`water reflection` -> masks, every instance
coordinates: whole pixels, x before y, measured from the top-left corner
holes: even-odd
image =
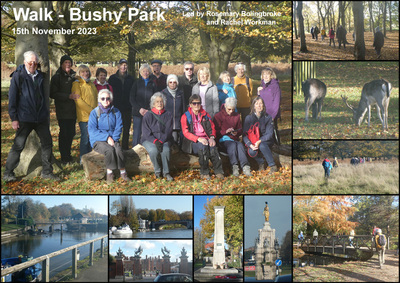
[[[293,261],[293,266],[295,267],[314,266],[318,265],[319,266],[324,266],[332,264],[343,263],[347,261],[354,261],[354,259],[352,259],[347,256],[341,256],[337,255],[335,256],[327,254],[304,254],[303,256],[299,258],[295,258]]]

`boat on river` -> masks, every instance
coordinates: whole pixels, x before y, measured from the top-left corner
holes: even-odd
[[[37,263],[27,268],[22,270],[5,276],[1,278],[1,282],[36,282],[41,280],[42,272],[42,267],[40,263]],[[1,270],[5,269],[33,259],[33,257],[21,256],[16,257],[1,259]]]
[[[115,235],[119,235],[130,234],[132,233],[132,231],[128,224],[126,224],[122,225],[123,226],[117,228],[117,229],[113,231],[111,232]]]

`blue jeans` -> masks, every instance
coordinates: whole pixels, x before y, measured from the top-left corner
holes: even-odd
[[[155,144],[146,140],[142,144],[145,148],[147,151],[149,155],[154,168],[154,170],[156,174],[160,174],[162,169],[163,173],[164,176],[169,173],[170,148],[168,142],[163,143],[163,150],[160,154]],[[160,162],[159,158],[160,156],[161,158],[161,162]],[[161,168],[161,164],[162,164],[162,168]]]
[[[325,177],[330,177],[330,169],[328,168],[324,168],[325,172]]]
[[[142,124],[143,116],[133,116],[133,141],[132,143],[134,148],[137,144],[140,144],[140,142],[142,131]]]
[[[80,132],[81,130],[80,149],[80,160],[83,155],[92,151],[92,147],[91,147],[89,139],[88,126],[88,122],[79,122]]]
[[[272,153],[267,142],[264,141],[260,143],[258,151],[253,151],[250,147],[248,150],[251,157],[258,153],[257,156],[253,157],[257,162],[260,166],[260,164],[264,164],[264,160],[263,157],[265,158],[267,162],[269,167],[275,166],[275,163],[273,158]]]

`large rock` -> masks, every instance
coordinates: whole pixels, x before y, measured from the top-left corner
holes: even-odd
[[[134,146],[134,148],[124,151],[125,159],[125,165],[127,173],[131,176],[145,172],[155,172],[149,156],[145,148],[141,144]],[[85,173],[87,179],[92,180],[101,179],[105,178],[106,174],[105,160],[104,155],[93,151],[82,156],[82,162]],[[200,167],[197,156],[187,154],[174,148],[171,150],[170,167],[171,171],[175,170],[180,171],[190,169],[199,169]],[[223,169],[226,174],[231,174],[232,172],[228,157],[225,155],[221,155]],[[279,154],[273,153],[274,161],[278,167],[282,167],[280,160]],[[257,164],[254,159],[250,159],[251,166],[254,170],[258,168]]]
[[[38,136],[34,130],[28,137],[24,148],[22,152],[21,152],[19,165],[17,167],[14,171],[16,177],[20,177],[24,176],[24,179],[31,179],[35,177],[40,176],[42,171],[42,166],[41,151],[40,140]],[[57,174],[62,171],[61,166],[57,160],[52,155],[53,173]]]

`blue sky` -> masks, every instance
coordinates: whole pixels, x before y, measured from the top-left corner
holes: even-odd
[[[38,201],[45,204],[48,209],[54,206],[60,205],[64,203],[71,204],[76,209],[84,209],[85,207],[89,209],[93,209],[96,213],[100,213],[106,215],[108,214],[108,197],[106,196],[81,195],[79,196],[59,195],[53,196],[55,195],[42,195],[38,196],[32,195],[27,196],[18,196],[24,198],[31,198],[34,202]]]
[[[192,211],[192,196],[139,196],[133,195],[132,198],[135,205],[136,209],[146,209],[144,208],[151,209],[171,209],[179,213],[186,211]],[[119,200],[120,196],[110,195],[110,207],[114,200]]]
[[[158,255],[163,256],[161,250],[165,245],[169,251],[170,249],[171,262],[175,262],[181,255],[182,248],[185,247],[186,252],[187,250],[188,261],[192,261],[193,256],[192,249],[192,240],[114,240],[110,239],[109,243],[110,249],[110,254],[115,256],[119,248],[123,251],[124,255],[129,256],[134,256],[136,250],[141,246],[143,250],[141,257],[143,260],[146,256],[151,257],[158,257]]]
[[[255,240],[258,236],[258,229],[262,229],[265,222],[265,218],[263,214],[263,211],[265,207],[265,202],[268,202],[270,215],[269,220],[271,228],[277,230],[275,235],[279,240],[279,244],[281,245],[287,231],[291,231],[292,227],[292,200],[291,196],[269,196],[260,195],[256,196],[245,196],[244,201],[245,211],[244,209],[245,225],[245,248],[252,246],[254,246]]]
[[[204,195],[206,196],[201,195],[197,195],[195,196],[194,197],[194,227],[200,227],[200,221],[203,216],[204,212],[205,212],[204,207],[204,206],[207,202],[207,198],[211,199],[216,196],[212,195]]]

